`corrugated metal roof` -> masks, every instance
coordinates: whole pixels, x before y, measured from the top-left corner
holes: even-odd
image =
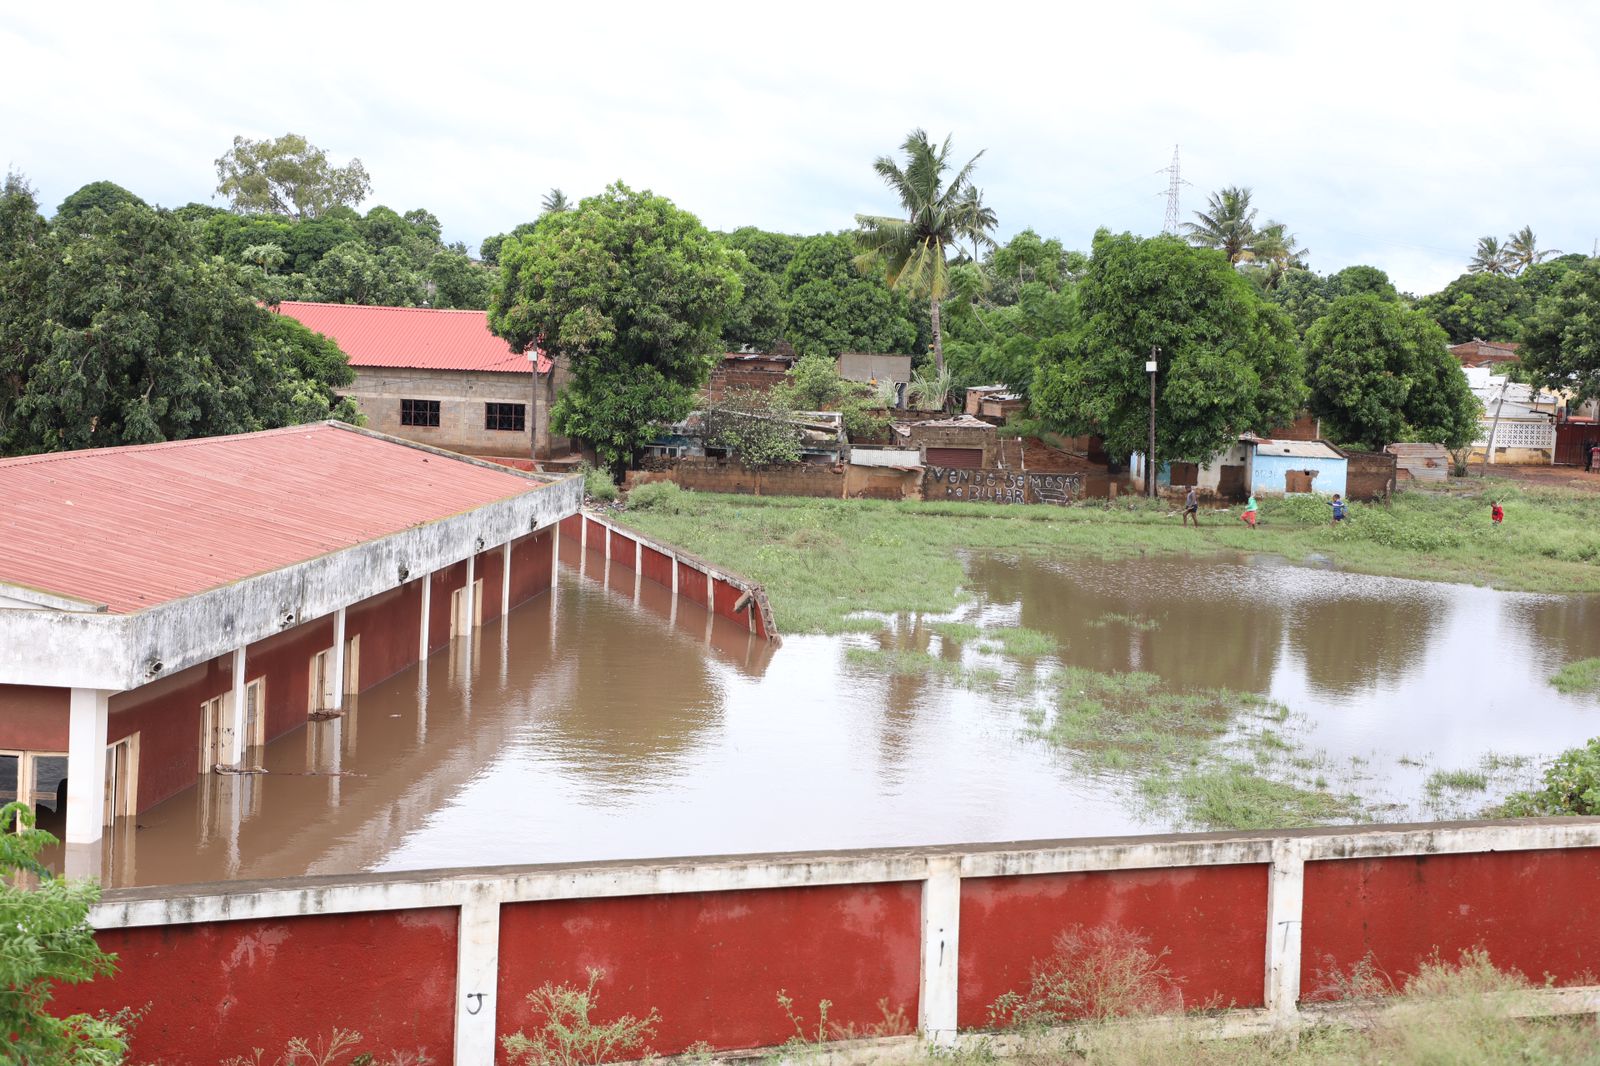
[[[525,355],[512,351],[506,341],[489,331],[485,311],[406,308],[285,301],[278,305],[278,311],[333,339],[348,356],[352,366],[531,373],[532,365]]]
[[[1254,445],[1258,453],[1306,458],[1339,459],[1344,458],[1333,447],[1322,441],[1310,441],[1255,438],[1246,440]]]
[[[150,445],[43,454],[0,461],[0,581],[106,606],[114,613],[130,612],[294,564],[540,488],[543,482],[331,422],[247,434]]]

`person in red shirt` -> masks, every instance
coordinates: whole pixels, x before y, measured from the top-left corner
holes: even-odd
[[[1498,527],[1502,524],[1504,516],[1504,512],[1502,507],[1498,501],[1491,501],[1491,518],[1494,525]]]

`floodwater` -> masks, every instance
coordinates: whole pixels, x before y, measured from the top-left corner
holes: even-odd
[[[913,648],[967,661],[986,652],[944,641],[924,618],[900,618],[885,634],[788,638],[775,647],[616,565],[565,540],[559,587],[447,650],[361,694],[343,719],[311,723],[256,752],[266,774],[200,777],[197,786],[119,826],[105,840],[103,879],[109,887],[348,872],[1163,832],[1182,825],[1178,815],[1139,803],[1132,780],[1084,770],[1028,730],[1016,666],[981,692],[924,676],[895,676],[847,660],[847,647]],[[950,617],[988,627],[1020,625],[1052,634],[1062,649],[1054,661],[1105,671],[1149,670],[1177,689],[1224,687],[1267,695],[1292,709],[1295,743],[1398,818],[1461,813],[1426,806],[1423,782],[1432,770],[1475,767],[1485,754],[1547,756],[1600,732],[1600,700],[1560,696],[1544,679],[1566,660],[1600,654],[1600,598],[1538,596],[1354,575],[1251,556],[1081,561],[985,556],[967,560],[972,601]]]

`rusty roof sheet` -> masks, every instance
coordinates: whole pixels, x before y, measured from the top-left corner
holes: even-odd
[[[1326,442],[1318,440],[1310,441],[1261,438],[1242,438],[1248,443],[1253,444],[1259,453],[1305,458],[1340,459],[1344,458],[1339,452]]]
[[[490,332],[484,311],[409,308],[285,301],[278,305],[278,311],[333,339],[347,355],[352,366],[519,373],[531,373],[532,365],[525,355],[513,351],[505,340]]]
[[[331,422],[241,435],[0,459],[0,581],[127,613],[291,565],[540,488],[548,483]]]

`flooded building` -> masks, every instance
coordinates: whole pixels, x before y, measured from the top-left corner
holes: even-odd
[[[0,527],[0,798],[21,798],[63,823],[67,845],[96,845],[108,825],[160,803],[214,772],[238,772],[266,742],[312,720],[340,715],[345,701],[552,586],[558,522],[581,505],[579,481],[537,477],[330,422],[235,436],[0,459],[0,492],[8,502]]]

